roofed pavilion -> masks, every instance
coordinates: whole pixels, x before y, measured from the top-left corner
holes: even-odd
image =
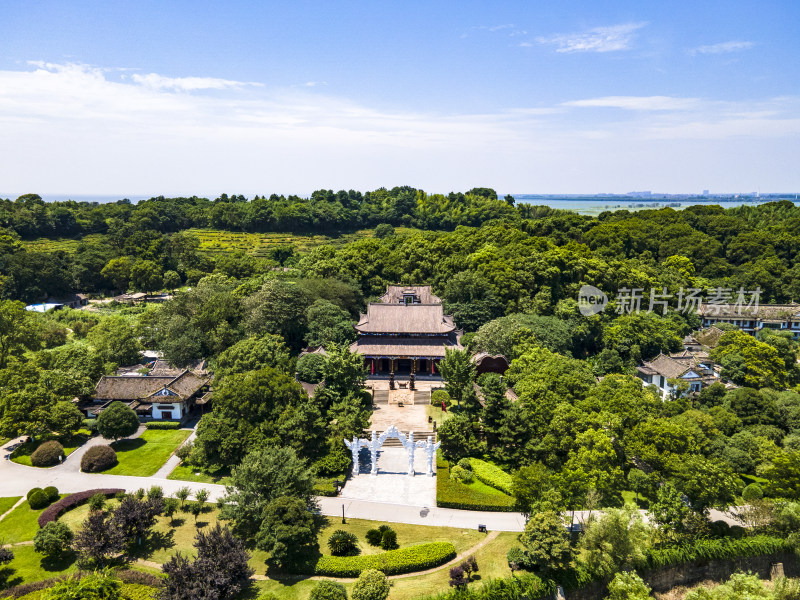
[[[351,350],[364,356],[371,375],[407,374],[438,375],[438,363],[445,357],[445,348],[462,349],[459,340],[461,332],[456,329],[452,316],[445,315],[441,299],[433,294],[429,285],[410,286],[390,285],[380,301],[368,304],[367,314],[362,314],[355,328],[359,336],[357,341],[351,345]]]

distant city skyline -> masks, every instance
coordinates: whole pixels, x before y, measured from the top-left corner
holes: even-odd
[[[5,198],[24,193],[54,195],[151,197],[155,195],[288,194],[323,188],[365,190],[406,184],[441,194],[481,186],[546,194],[625,194],[637,189],[670,194],[794,193],[800,186],[800,43],[794,30],[800,21],[800,3],[793,0],[672,3],[567,1],[556,3],[373,2],[173,2],[99,3],[90,1],[6,0],[0,9],[0,187]]]

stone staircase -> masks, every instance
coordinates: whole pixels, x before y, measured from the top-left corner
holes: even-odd
[[[433,438],[434,444],[437,440],[437,434],[433,431],[414,431],[414,437],[415,441],[426,441],[429,436]],[[395,437],[388,437],[382,446],[382,448],[403,448],[401,441]],[[370,440],[372,435],[372,431],[365,430],[361,436],[365,439]],[[376,430],[378,436],[382,435],[382,431]],[[407,436],[409,432],[403,431],[402,433]]]

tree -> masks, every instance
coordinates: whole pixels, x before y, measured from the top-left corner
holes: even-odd
[[[351,352],[347,346],[336,344],[329,344],[322,372],[326,388],[341,399],[352,393],[363,389],[366,378],[366,370],[362,356],[356,353]]]
[[[385,574],[380,571],[373,569],[367,569],[361,573],[354,585],[351,596],[352,600],[386,600],[390,591],[390,583]]]
[[[308,324],[308,331],[305,338],[309,346],[324,346],[330,343],[347,344],[355,339],[356,333],[350,316],[347,312],[336,305],[324,299],[318,299],[305,311]]]
[[[449,460],[454,461],[479,453],[480,448],[480,444],[471,421],[466,415],[460,414],[456,414],[444,421],[438,430],[438,434],[443,455]]]
[[[266,537],[264,516],[270,503],[281,495],[300,499],[306,508],[313,508],[313,476],[306,466],[305,462],[298,458],[293,449],[284,447],[271,447],[260,450],[256,450],[247,455],[239,466],[233,468],[231,476],[231,485],[227,487],[221,516],[232,521],[233,532],[244,539],[253,542],[261,536]]]
[[[357,539],[355,535],[349,532],[340,529],[333,532],[328,540],[328,546],[333,556],[346,556],[352,554],[357,551]]]
[[[166,289],[170,290],[174,290],[181,286],[182,282],[180,275],[175,271],[169,270],[164,273],[163,280],[163,284]]]
[[[91,564],[102,565],[112,557],[122,552],[126,542],[124,533],[114,521],[110,512],[99,510],[90,512],[89,515],[75,535],[72,546],[79,556],[79,564],[84,567]]]
[[[193,562],[179,552],[164,565],[163,570],[167,576],[158,592],[158,600],[225,600],[236,596],[250,586],[250,577],[254,572],[248,565],[249,555],[246,551],[243,542],[232,534],[228,528],[218,524],[207,532],[199,530],[194,543],[198,555]]]
[[[542,506],[541,502],[545,499],[547,491],[553,490],[553,474],[542,463],[536,463],[522,467],[512,475],[512,488],[513,494],[516,499],[517,508],[528,515],[538,512],[551,511],[560,511],[563,507],[561,501],[555,506]]]
[[[764,492],[769,496],[788,498],[796,501],[800,499],[800,452],[796,450],[778,452],[774,457],[764,473],[764,477],[768,479]]]
[[[323,354],[314,352],[303,354],[297,359],[296,373],[299,381],[310,383],[318,383],[323,380],[323,375],[326,358]]]
[[[476,368],[469,353],[465,350],[461,350],[445,348],[445,356],[439,364],[439,369],[446,383],[446,389],[449,394],[459,405],[464,398],[468,390],[472,385],[476,375]]]
[[[391,237],[395,235],[395,229],[391,224],[387,223],[380,223],[375,227],[374,232],[374,237],[378,239],[385,239],[383,238]]]
[[[140,260],[135,263],[131,269],[131,282],[134,288],[140,291],[149,292],[157,290],[161,288],[163,284],[163,277],[162,270],[155,262],[148,260]]]
[[[673,541],[678,540],[687,531],[687,520],[691,511],[682,498],[680,492],[668,481],[657,489],[655,501],[651,502],[649,510],[653,521],[658,525],[658,532],[663,538]]]
[[[137,544],[141,545],[143,540],[147,538],[156,523],[156,516],[163,511],[163,500],[159,498],[144,500],[131,496],[126,496],[114,512],[113,522],[123,534],[129,547]]]
[[[570,545],[570,535],[560,514],[552,511],[534,513],[526,524],[525,529],[519,538],[525,550],[527,564],[539,572],[560,571],[568,568],[572,559],[572,549]]]
[[[25,309],[25,304],[21,302],[8,300],[0,300],[0,369],[6,368],[9,357],[18,355],[27,350],[32,350],[36,348],[39,341],[31,315]]]
[[[183,510],[186,501],[189,497],[191,493],[190,488],[184,486],[180,488],[175,492],[175,496],[179,501],[181,510]]]
[[[607,576],[637,564],[644,559],[645,553],[650,544],[651,534],[650,528],[644,523],[638,511],[633,506],[627,506],[621,509],[607,509],[598,520],[590,520],[579,544],[579,558],[591,572],[601,576]]]
[[[134,262],[127,256],[116,258],[112,258],[103,268],[101,272],[102,276],[112,281],[114,288],[124,293],[128,288],[131,277],[131,270]]]
[[[302,342],[306,329],[306,310],[309,304],[308,298],[302,289],[294,284],[278,280],[268,280],[260,290],[244,301],[245,319],[246,329],[253,334],[273,333],[282,336],[292,350],[297,350],[302,346]]]
[[[766,343],[760,341],[744,332],[738,330],[725,332],[720,338],[717,346],[712,351],[710,355],[713,360],[723,365],[723,376],[740,385],[745,385],[758,388],[769,387],[776,387],[781,388],[785,386],[787,375],[786,366],[775,348]],[[744,364],[744,371],[737,368],[733,370],[734,363],[726,362],[734,358],[737,360],[736,365]]]
[[[140,345],[131,326],[121,317],[107,317],[92,328],[87,337],[91,345],[95,348],[106,363],[112,363],[118,365],[128,365],[137,363],[142,359],[139,353]]]
[[[97,427],[100,434],[103,438],[118,440],[133,435],[138,429],[140,424],[139,419],[135,412],[131,408],[119,401],[115,401],[99,414],[97,421]]]
[[[220,377],[235,373],[242,373],[248,371],[255,371],[267,367],[271,367],[285,372],[289,370],[290,360],[289,351],[281,337],[271,334],[260,335],[241,340],[220,354],[216,361],[215,376]]]
[[[71,401],[59,401],[54,404],[50,412],[49,425],[50,429],[62,436],[71,436],[81,427],[83,419],[83,413]]]
[[[693,509],[701,514],[712,508],[725,509],[734,502],[739,486],[739,482],[728,465],[708,459],[699,455],[691,455],[683,458],[680,468],[675,477],[676,487],[687,496]]]
[[[608,585],[609,593],[608,600],[648,600],[651,598],[650,593],[651,589],[638,575],[635,571],[623,571],[615,575],[613,580]]]
[[[286,568],[296,564],[315,547],[320,527],[316,521],[314,515],[307,510],[307,502],[300,498],[287,496],[280,496],[269,502],[262,514],[263,519],[259,530],[255,537],[255,544],[258,549],[271,553],[267,563],[275,567]]]
[[[49,557],[57,557],[70,548],[74,535],[71,529],[64,523],[57,521],[47,523],[43,528],[37,531],[34,537],[34,550]]]
[[[323,580],[316,583],[309,596],[309,600],[347,600],[346,588],[340,583],[328,580]]]

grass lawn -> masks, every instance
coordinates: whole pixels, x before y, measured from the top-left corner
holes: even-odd
[[[453,414],[450,410],[443,412],[440,405],[435,405],[431,404],[427,406],[428,411],[428,415],[437,423],[437,426],[441,425],[444,421],[450,418]]]
[[[21,497],[5,497],[0,499],[0,517],[13,507],[20,498]]]
[[[17,546],[12,549],[15,558],[5,566],[10,571],[6,586],[10,587],[56,577],[68,573],[77,571],[74,555],[69,555],[65,558],[60,560],[49,560],[34,551],[33,546]],[[31,594],[31,598],[36,597]],[[25,598],[30,597],[26,594]]]
[[[170,473],[167,479],[174,480],[208,483],[224,485],[228,485],[231,481],[228,469],[219,472],[216,476],[204,472],[197,467],[195,467],[181,463]]]
[[[112,448],[117,452],[118,464],[103,473],[107,474],[148,477],[156,473],[178,447],[192,432],[188,430],[154,430],[146,429],[139,438],[121,440],[111,444]]]
[[[62,444],[64,448],[65,455],[68,456],[87,441],[91,435],[90,431],[81,429],[75,435],[64,438],[55,438]],[[28,466],[33,466],[31,462],[30,456],[38,447],[42,443],[47,440],[40,440],[40,441],[23,444],[14,451],[11,461]]]
[[[475,479],[470,483],[468,484],[462,484],[469,488],[481,493],[498,496],[505,497],[510,497],[500,490],[493,487],[487,485]]]
[[[0,538],[6,543],[14,543],[32,540],[34,536],[39,529],[38,518],[41,513],[44,509],[36,510],[31,509],[27,501],[16,508],[9,514],[5,518],[0,521]]]

